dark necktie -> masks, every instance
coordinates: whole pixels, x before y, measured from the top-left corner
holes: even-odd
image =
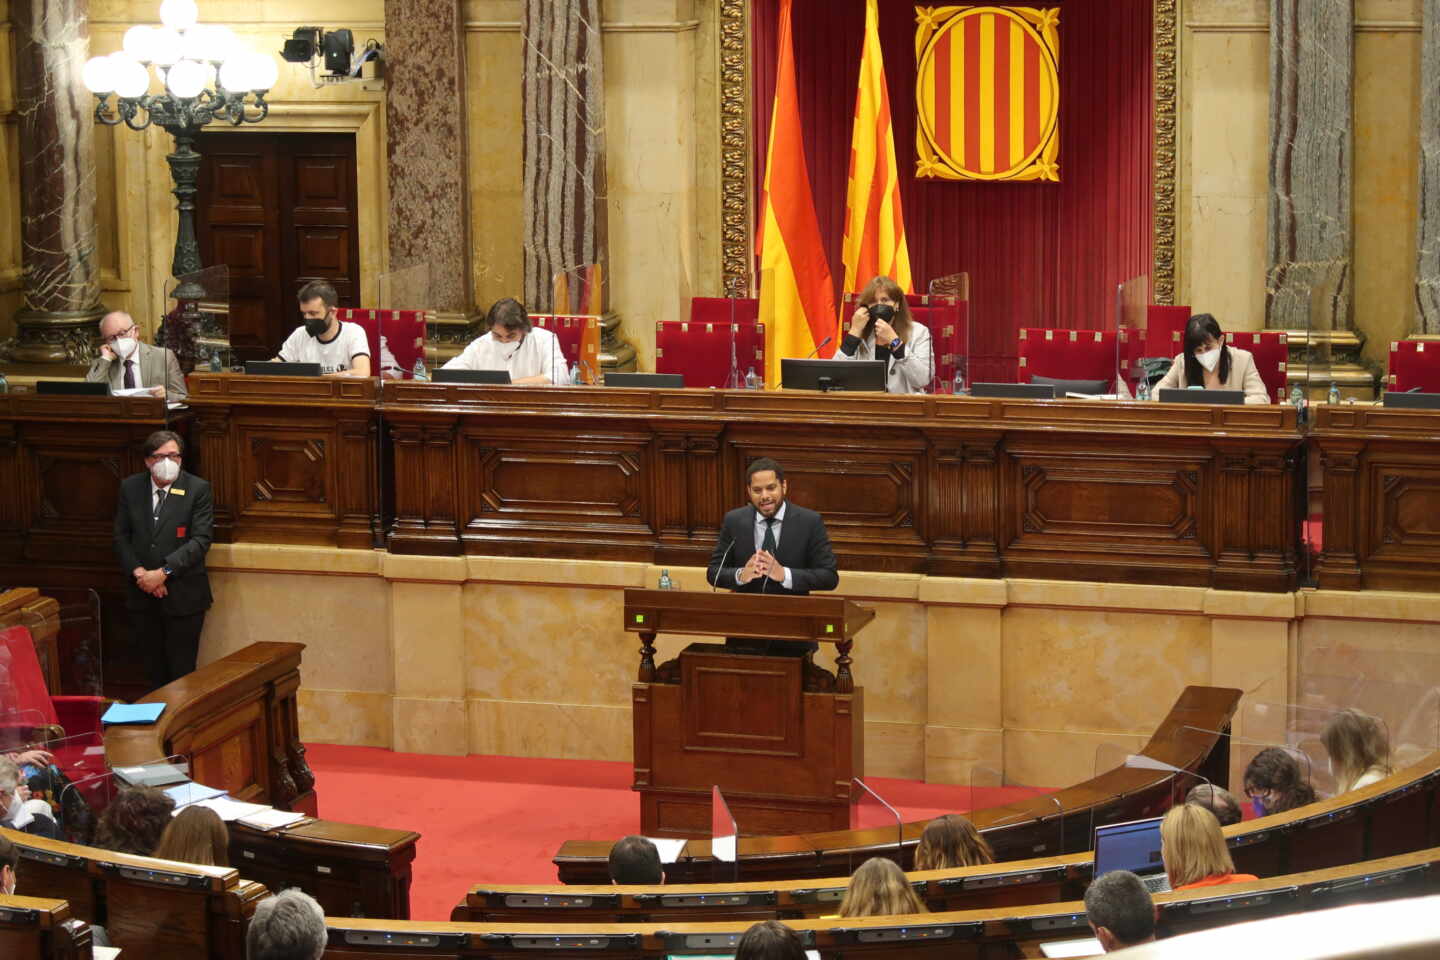
[[[773,556],[777,547],[774,531],[774,525],[779,519],[771,516],[770,518],[764,518],[766,528],[763,539],[762,550],[769,553]]]
[[[124,364],[124,370],[123,385],[124,389],[133,389],[137,386],[135,380],[134,361],[127,359]]]
[[[152,523],[157,523],[162,507],[168,492],[164,489],[159,489],[157,493],[152,519]]]

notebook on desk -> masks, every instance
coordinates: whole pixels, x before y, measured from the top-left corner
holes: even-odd
[[[1094,838],[1094,876],[1097,878],[1115,870],[1126,870],[1138,875],[1150,893],[1168,892],[1171,888],[1164,867],[1161,851],[1160,817],[1096,827]]]

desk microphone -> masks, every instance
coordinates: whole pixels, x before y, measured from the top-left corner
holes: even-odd
[[[723,573],[725,559],[726,559],[735,542],[733,536],[729,544],[722,555],[720,562],[716,570],[714,577],[711,581],[712,585],[712,593],[717,592],[718,588],[718,581]]]
[[[807,355],[806,359],[810,359],[815,357],[819,351],[832,342],[833,338],[833,336],[828,336]]]

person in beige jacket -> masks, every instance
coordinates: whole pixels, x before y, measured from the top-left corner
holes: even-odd
[[[1160,389],[1183,389],[1193,385],[1215,390],[1243,390],[1246,404],[1269,404],[1271,400],[1256,367],[1253,355],[1244,349],[1227,346],[1219,324],[1211,314],[1197,314],[1188,321],[1183,338],[1184,352],[1175,357],[1171,368],[1155,386],[1151,396],[1158,400]]]

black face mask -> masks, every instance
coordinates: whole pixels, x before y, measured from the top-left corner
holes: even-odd
[[[892,304],[879,303],[870,305],[867,309],[871,320],[882,320],[888,323],[894,319],[896,312],[895,308]]]
[[[329,325],[329,317],[327,311],[327,315],[319,318],[304,318],[304,326],[307,332],[314,338],[318,338],[325,333]]]

